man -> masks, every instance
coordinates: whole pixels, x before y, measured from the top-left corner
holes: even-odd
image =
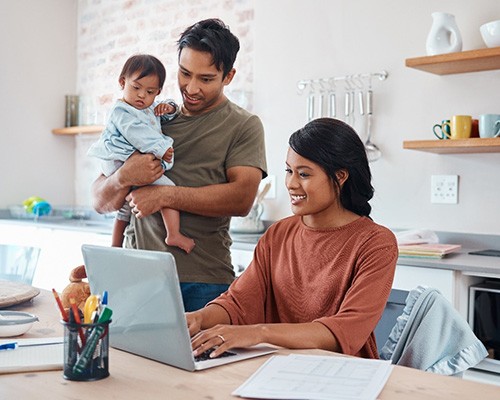
[[[244,216],[251,208],[261,179],[267,175],[263,127],[259,118],[249,113],[228,100],[223,91],[235,75],[234,62],[239,49],[239,41],[219,19],[210,19],[196,23],[183,32],[178,42],[178,82],[183,101],[180,116],[162,128],[174,139],[175,167],[167,174],[178,186],[147,186],[131,191],[133,187],[149,185],[163,173],[159,161],[153,155],[137,153],[131,156],[119,170],[107,178],[100,176],[93,184],[94,206],[98,212],[108,212],[120,208],[126,197],[135,215],[126,231],[125,247],[155,250],[170,251],[176,259],[186,312],[200,308],[226,290],[234,278],[229,249],[231,242],[229,231],[230,216]],[[162,207],[181,210],[181,232],[195,240],[195,246],[190,255],[175,247],[168,247],[164,242],[165,232],[159,212]]]

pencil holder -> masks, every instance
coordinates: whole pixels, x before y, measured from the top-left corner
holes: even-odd
[[[65,379],[77,381],[92,381],[106,378],[109,374],[108,360],[109,348],[109,324],[111,320],[105,322],[89,324],[81,324],[61,321],[64,326],[64,357],[63,370]]]

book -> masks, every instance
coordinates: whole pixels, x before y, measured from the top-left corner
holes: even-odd
[[[399,254],[400,257],[409,257],[432,258],[442,258],[446,255],[456,251],[460,249],[462,245],[454,244],[444,244],[434,243],[430,244],[424,244],[402,245],[398,246]]]

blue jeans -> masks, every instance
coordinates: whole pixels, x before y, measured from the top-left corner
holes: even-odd
[[[194,283],[180,283],[181,290],[185,311],[188,312],[194,311],[202,308],[209,302],[217,297],[228,289],[229,285],[225,284],[216,284]]]

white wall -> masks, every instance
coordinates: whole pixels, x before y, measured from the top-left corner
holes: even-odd
[[[76,83],[76,0],[17,0],[0,2],[0,48],[2,52],[0,67],[0,85],[2,89],[0,99],[0,114],[2,123],[0,129],[0,208],[19,203],[29,196],[38,195],[55,204],[72,204],[74,200],[74,138],[57,137],[51,133],[51,129],[64,126],[64,95],[74,92]]]
[[[266,200],[266,218],[273,219],[289,214],[289,202],[283,183],[285,154],[289,135],[305,123],[305,95],[298,96],[296,84],[299,80],[387,70],[390,78],[374,85],[375,102],[373,140],[382,149],[383,158],[371,165],[376,193],[372,203],[374,220],[393,228],[427,228],[436,230],[498,234],[500,229],[500,154],[438,155],[402,149],[402,140],[434,139],[431,129],[435,123],[455,114],[469,114],[475,117],[483,113],[500,113],[500,71],[438,76],[405,67],[405,58],[425,56],[425,42],[432,23],[431,12],[444,11],[454,14],[463,38],[463,51],[485,47],[479,32],[480,24],[500,18],[500,6],[497,0],[418,2],[391,0],[311,0],[306,3],[283,0],[255,0],[255,100],[255,112],[261,116],[265,125],[270,173],[277,175],[279,191],[277,200]],[[455,205],[430,204],[430,178],[432,174],[459,174],[459,203]]]
[[[463,37],[464,51],[484,47],[479,31],[480,24],[500,18],[500,7],[496,0],[444,0],[437,2],[407,2],[395,0],[311,0],[307,3],[287,0],[255,0],[254,45],[254,111],[261,116],[265,125],[270,173],[277,176],[279,190],[277,200],[266,200],[265,218],[277,219],[290,213],[289,202],[284,187],[284,160],[289,135],[305,123],[305,96],[297,95],[297,80],[387,70],[390,75],[387,81],[374,84],[375,100],[374,140],[382,149],[384,158],[372,164],[376,194],[372,203],[376,220],[390,227],[431,229],[464,232],[498,234],[500,219],[497,203],[500,195],[500,154],[438,155],[401,149],[403,140],[434,139],[431,130],[434,123],[454,114],[500,113],[500,71],[438,76],[404,67],[405,58],[425,55],[425,41],[432,23],[431,12],[446,11],[454,14]],[[3,52],[0,67],[0,82],[4,90],[0,100],[2,118],[0,156],[0,208],[16,203],[33,194],[44,196],[55,204],[80,203],[74,197],[74,163],[84,154],[75,149],[75,138],[53,136],[50,131],[64,123],[64,95],[76,91],[76,0],[17,0],[0,2],[0,44]],[[459,205],[434,205],[430,203],[430,178],[431,174],[455,174],[460,176]]]

